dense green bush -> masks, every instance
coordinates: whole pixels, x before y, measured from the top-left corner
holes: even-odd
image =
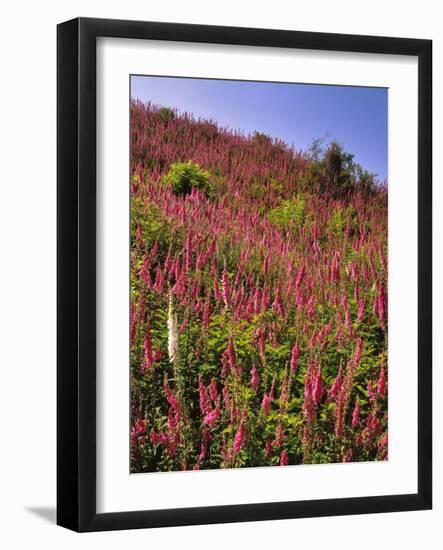
[[[164,179],[166,183],[172,186],[172,189],[175,195],[185,195],[190,194],[193,188],[202,191],[208,196],[209,196],[211,188],[211,176],[210,172],[202,169],[199,164],[188,161],[187,163],[179,162],[171,164],[170,168]]]
[[[283,229],[287,229],[292,223],[295,228],[303,221],[306,201],[303,195],[299,193],[299,194],[289,200],[282,201],[280,205],[273,209],[268,215],[268,220]]]
[[[161,118],[164,123],[167,123],[175,119],[175,113],[173,109],[165,107],[164,107],[160,109],[158,113],[160,118]]]
[[[341,237],[346,228],[348,228],[350,233],[354,234],[358,227],[358,216],[357,212],[355,208],[351,206],[348,206],[343,208],[337,207],[333,210],[328,224],[328,228],[331,233],[336,236]]]
[[[168,245],[171,234],[171,226],[170,222],[159,207],[153,203],[134,196],[131,200],[131,234],[132,246],[136,246],[137,239],[143,241],[145,247],[152,247],[156,241],[163,248]]]

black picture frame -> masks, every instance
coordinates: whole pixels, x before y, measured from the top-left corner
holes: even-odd
[[[432,502],[432,207],[432,44],[430,40],[334,34],[132,21],[79,18],[58,25],[57,130],[57,232],[57,348],[57,524],[79,532],[294,518],[431,509]],[[96,513],[96,252],[96,37],[107,37],[288,48],[416,56],[418,60],[418,383],[418,490],[416,494],[251,504],[112,513]]]

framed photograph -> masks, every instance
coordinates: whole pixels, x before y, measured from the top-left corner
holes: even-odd
[[[91,531],[430,509],[432,505],[431,347],[432,237],[432,42],[427,40],[81,18],[58,25],[58,524],[77,531]]]

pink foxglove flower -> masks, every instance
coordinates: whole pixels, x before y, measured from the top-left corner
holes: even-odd
[[[345,314],[345,325],[349,332],[351,330],[352,326],[351,321],[351,317],[350,312],[348,307],[346,307]]]
[[[357,401],[356,399],[354,409],[352,414],[352,418],[351,425],[353,429],[358,425],[360,418],[360,411],[358,399]]]
[[[271,399],[270,399],[268,394],[265,393],[262,400],[261,406],[261,410],[266,414],[270,411],[271,405]]]
[[[224,302],[226,307],[229,308],[231,304],[231,291],[230,284],[226,268],[226,262],[225,260],[224,267],[222,274],[222,294]]]
[[[254,303],[254,313],[256,314],[260,313],[261,309],[261,305],[262,301],[261,300],[261,296],[260,289],[258,288],[256,288],[254,295],[253,301]]]
[[[255,393],[257,391],[259,384],[259,379],[260,381],[259,375],[257,369],[254,364],[251,370],[251,387]]]
[[[386,303],[385,294],[383,288],[383,287],[380,283],[377,299],[377,306],[380,322],[383,327],[384,327],[385,322],[386,318]]]
[[[199,375],[198,383],[199,393],[199,401],[201,413],[205,416],[209,414],[211,410],[210,408],[209,399],[206,386],[203,383],[201,375]]]
[[[290,368],[293,373],[297,372],[298,361],[300,354],[300,349],[299,345],[298,340],[297,340],[292,350],[291,355]]]
[[[228,345],[226,351],[229,366],[232,372],[235,372],[236,368],[236,358],[233,343],[231,337],[228,342]]]
[[[170,270],[172,264],[171,251],[171,246],[168,251],[168,253],[164,263],[164,272],[165,274],[169,274],[169,270]]]
[[[385,394],[386,386],[386,378],[384,366],[382,366],[380,374],[377,385],[377,392],[379,396],[383,396]]]
[[[245,408],[242,414],[242,418],[238,429],[235,436],[232,450],[234,454],[238,454],[240,451],[243,445],[244,441],[244,427],[246,419],[246,411]]]
[[[314,328],[314,330],[310,339],[309,338],[308,347],[311,351],[314,347],[316,342],[317,335],[317,332]]]
[[[259,339],[259,347],[260,353],[263,358],[265,357],[265,335],[263,330],[261,329],[260,328]]]
[[[198,463],[200,463],[205,460],[207,453],[207,446],[210,440],[210,433],[206,428],[202,428],[202,436],[200,453],[198,459]]]
[[[275,447],[280,447],[283,445],[285,438],[284,432],[283,428],[281,424],[278,424],[276,431],[275,439],[274,440],[272,444]]]
[[[311,320],[314,314],[314,298],[312,294],[309,299],[306,307],[307,311],[307,315]]]
[[[173,409],[178,419],[179,419],[181,413],[181,409],[179,401],[174,392],[170,390],[169,386],[168,386],[166,377],[165,376],[164,383],[164,389],[165,393],[168,403]]]
[[[208,387],[209,395],[212,401],[215,402],[217,401],[218,397],[218,395],[217,382],[215,378],[212,378],[210,383]]]
[[[142,228],[140,224],[137,224],[136,235],[136,245],[138,249],[141,249],[143,245],[143,232]]]
[[[303,413],[308,424],[311,424],[314,418],[314,402],[312,396],[312,380],[311,376],[308,372],[305,379],[304,394],[303,409]]]
[[[336,399],[341,389],[341,388],[343,381],[342,368],[340,367],[339,371],[328,393],[328,402]]]
[[[382,461],[383,460],[387,460],[388,458],[388,433],[386,432],[380,439],[378,443],[378,453]]]
[[[192,267],[192,255],[191,257],[192,251],[192,240],[191,233],[188,233],[188,235],[186,241],[186,253],[185,258],[186,274],[190,274]]]
[[[314,402],[318,405],[320,402],[323,395],[323,392],[324,388],[320,365],[314,377],[313,387],[312,388],[312,398]]]
[[[206,415],[204,418],[203,422],[210,427],[214,427],[213,426],[217,420],[220,414],[220,409],[217,407]]]
[[[141,279],[145,282],[150,289],[152,289],[152,280],[150,274],[150,259],[148,254],[146,254],[140,271],[140,275]]]
[[[141,436],[145,434],[146,434],[146,430],[147,424],[146,419],[140,418],[139,417],[133,426],[132,425],[131,432],[131,440],[133,444],[136,444]]]
[[[265,311],[268,307],[270,302],[270,292],[268,287],[266,287],[263,292],[262,296],[261,307],[261,311]]]
[[[348,449],[348,450],[343,456],[343,461],[344,463],[349,462],[353,459],[352,458],[353,454],[352,449]]]
[[[272,402],[274,400],[275,396],[275,376],[272,381],[271,386],[269,393],[269,398]]]
[[[366,299],[362,298],[359,303],[357,317],[357,321],[360,322],[362,321],[364,316],[365,310],[365,300]]]
[[[175,408],[171,407],[168,413],[168,428],[170,433],[174,431],[177,427],[179,422],[179,415],[176,414],[174,409]]]
[[[288,456],[286,450],[283,450],[280,456],[280,466],[287,466],[288,464]]]
[[[132,302],[131,300],[130,307],[130,346],[132,347],[135,343],[137,328],[136,317],[134,311],[134,307]]]
[[[287,402],[289,390],[289,377],[286,370],[285,370],[285,374],[283,379],[280,397],[280,404],[281,410],[283,410],[286,402]]]
[[[305,275],[305,265],[304,263],[300,269],[299,269],[296,281],[296,286],[298,289],[301,285]]]
[[[149,436],[149,437],[151,444],[167,444],[169,440],[168,436],[163,432],[156,432],[152,431]]]
[[[359,365],[361,358],[362,351],[363,347],[363,342],[361,338],[358,338],[357,340],[356,353],[355,351],[354,361],[355,365]]]
[[[218,283],[217,278],[214,278],[213,282],[213,286],[214,296],[217,301],[221,296]]]
[[[277,287],[277,289],[274,301],[272,305],[274,311],[279,315],[283,315],[283,310],[280,293],[281,295],[281,292],[280,287]]]

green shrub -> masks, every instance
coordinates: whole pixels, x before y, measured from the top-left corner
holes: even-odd
[[[341,145],[334,141],[333,141],[325,152],[324,159],[326,181],[329,187],[333,192],[335,196],[339,197],[352,189],[355,181],[355,165],[353,161],[353,155],[345,151]]]
[[[279,227],[285,229],[291,225],[291,223],[296,227],[303,223],[306,201],[302,194],[299,194],[289,200],[285,200],[268,214],[268,219],[273,223]]]
[[[167,123],[175,119],[176,116],[174,110],[170,108],[166,107],[162,107],[158,112],[158,114],[161,119],[164,123]]]
[[[264,133],[256,131],[254,131],[252,138],[255,143],[264,146],[273,144],[273,138],[268,135]]]
[[[219,134],[219,132],[218,128],[216,124],[210,121],[202,121],[200,126],[200,130],[202,134],[206,139],[209,142],[214,141],[218,138]]]
[[[267,188],[260,179],[254,176],[250,180],[248,186],[245,191],[245,198],[254,200],[258,199],[263,199],[266,195],[268,191]]]
[[[202,169],[198,164],[189,161],[185,163],[181,162],[173,163],[170,167],[169,171],[164,178],[165,183],[170,184],[175,195],[186,195],[191,193],[192,189],[197,189],[204,192],[208,197],[211,190],[211,176],[210,172]]]
[[[141,236],[146,247],[151,247],[157,240],[159,245],[165,247],[168,245],[171,234],[170,222],[165,216],[160,208],[155,204],[151,202],[145,201],[137,197],[131,197],[131,235],[132,245],[134,248],[137,237],[137,229],[141,228]]]
[[[357,212],[354,207],[350,206],[342,208],[340,207],[335,208],[332,212],[332,214],[329,220],[329,229],[331,233],[337,236],[341,236],[348,225],[350,230],[351,234],[354,234],[358,227],[358,217]]]

